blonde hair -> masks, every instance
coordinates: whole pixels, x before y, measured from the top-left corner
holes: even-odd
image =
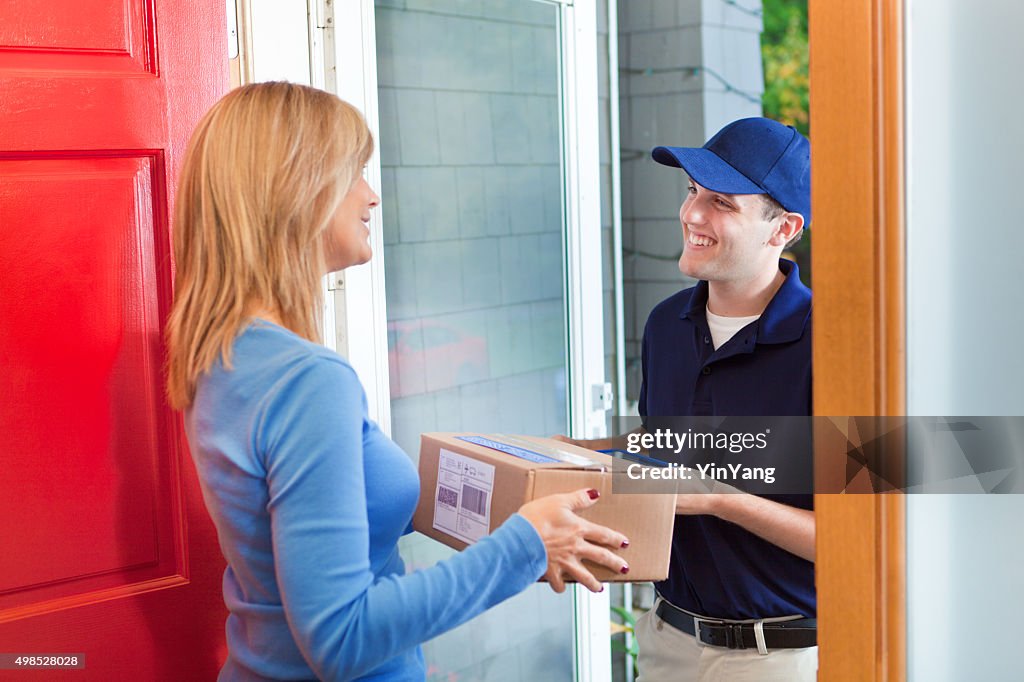
[[[231,91],[211,108],[196,127],[186,152],[179,180],[173,233],[176,276],[173,305],[167,327],[168,359],[167,395],[171,406],[179,410],[193,403],[198,378],[220,358],[231,368],[231,346],[247,320],[256,310],[274,313],[282,324],[307,340],[320,341],[321,278],[325,271],[324,235],[347,192],[352,188],[373,150],[373,139],[358,110],[328,92],[282,81],[247,85]]]

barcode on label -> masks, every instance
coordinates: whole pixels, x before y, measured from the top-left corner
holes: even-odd
[[[486,516],[487,506],[487,492],[465,484],[462,489],[462,508],[482,516]]]
[[[437,497],[438,503],[454,508],[458,505],[458,492],[447,487],[439,486]]]

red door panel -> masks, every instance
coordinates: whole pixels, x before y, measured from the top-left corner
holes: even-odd
[[[193,680],[214,679],[224,657],[221,582],[223,563],[186,448],[179,416],[168,409],[162,396],[163,327],[171,301],[170,226],[173,182],[184,146],[199,116],[227,89],[224,1],[71,0],[0,0],[0,653],[85,654],[85,670],[34,673],[0,670],[0,678]]]
[[[79,0],[75,2],[45,2],[38,0],[0,0],[0,54],[6,67],[30,70],[53,69],[71,73],[93,71],[99,73],[156,73],[156,52],[153,10],[149,2],[134,0],[115,2],[108,0]]]

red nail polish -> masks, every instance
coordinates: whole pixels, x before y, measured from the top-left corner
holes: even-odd
[[[628,548],[630,544],[628,540],[624,540],[626,541],[623,541],[620,547],[623,549]]]
[[[590,499],[595,500],[599,498],[600,494],[598,490],[596,489],[590,489],[586,492],[590,498]]]
[[[628,565],[621,567],[620,572],[622,574],[628,574],[629,570],[629,569]]]

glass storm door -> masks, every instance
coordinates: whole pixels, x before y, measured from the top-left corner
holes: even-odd
[[[384,199],[372,227],[375,262],[347,273],[339,319],[345,328],[344,350],[371,389],[371,411],[409,455],[416,459],[421,432],[468,431],[547,435],[570,432],[587,437],[604,433],[604,413],[595,403],[604,374],[602,327],[598,162],[596,10],[593,2],[542,2],[535,0],[366,0],[336,16],[339,94],[364,108],[379,147],[367,173]],[[550,681],[609,680],[608,597],[576,589],[557,596],[543,583],[424,646],[429,680]],[[416,533],[402,540],[402,553],[410,570],[431,565],[453,551]],[[346,81],[353,64],[363,69]]]

